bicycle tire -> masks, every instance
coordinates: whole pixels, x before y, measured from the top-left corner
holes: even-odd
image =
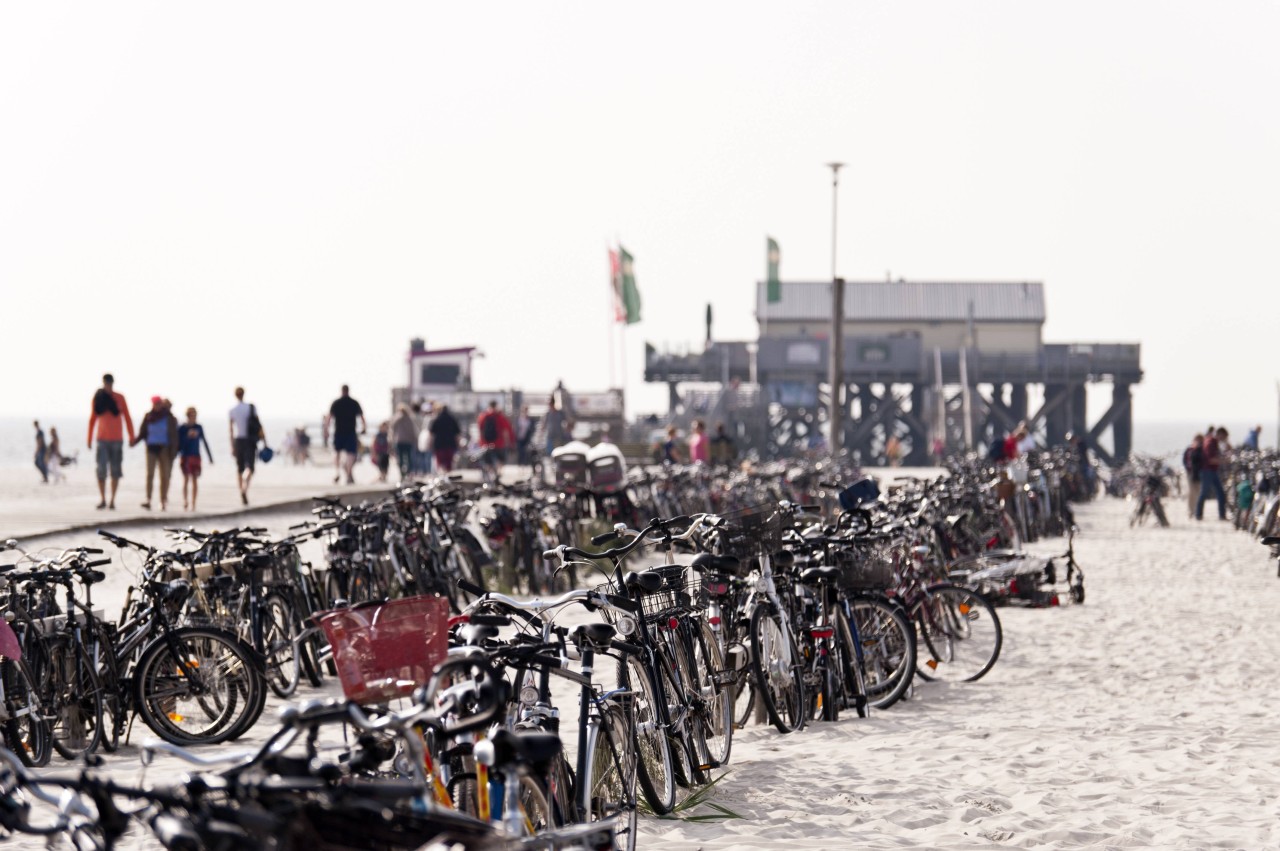
[[[1168,528],[1170,525],[1162,504],[1158,498],[1153,498],[1151,507],[1156,518],[1159,524],[1162,528]]]
[[[861,656],[869,705],[876,710],[888,708],[901,699],[909,687],[915,671],[917,654],[915,628],[899,607],[877,596],[858,594],[849,599],[850,609],[861,645]]]
[[[917,658],[917,674],[926,680],[977,681],[990,671],[999,657],[1002,646],[1002,626],[994,608],[979,594],[963,587],[939,583],[928,588],[928,597],[912,608],[913,618],[931,658],[922,662]]]
[[[3,679],[6,717],[3,726],[3,737],[8,748],[26,767],[41,767],[48,764],[52,753],[52,737],[49,724],[42,710],[42,702],[37,684],[39,679],[28,666],[26,656],[20,659],[0,658],[0,675]]]
[[[674,778],[677,785],[683,788],[691,788],[706,782],[706,776],[701,771],[689,731],[692,726],[687,717],[688,713],[684,701],[683,690],[677,682],[675,670],[676,662],[670,659],[665,648],[657,660],[657,670],[663,682],[662,687],[668,709],[668,718],[672,719],[672,727],[666,731]]]
[[[76,760],[96,750],[102,738],[103,712],[101,682],[82,647],[78,653],[72,638],[64,634],[44,639],[48,662],[41,683],[50,723],[51,743],[54,750],[65,759]]]
[[[293,626],[295,619],[292,605],[285,596],[277,592],[270,592],[260,602],[262,623],[262,652],[264,660],[264,672],[271,691],[280,699],[287,699],[295,693],[301,677],[301,664],[293,642]]]
[[[770,721],[780,733],[790,733],[804,728],[807,704],[803,678],[802,658],[793,638],[783,626],[780,615],[770,606],[760,605],[752,613],[750,624],[752,643],[750,661],[757,691],[761,695]]]
[[[731,696],[725,678],[723,658],[715,635],[710,625],[704,620],[698,620],[698,630],[691,636],[693,671],[699,691],[700,703],[696,716],[700,722],[711,767],[718,767],[728,764],[731,752],[734,722]]]
[[[611,702],[602,707],[600,720],[589,725],[587,735],[588,766],[578,802],[589,822],[615,819],[615,847],[623,851],[634,851],[636,843],[636,790],[638,757],[632,741],[633,729],[620,706]]]
[[[128,722],[128,703],[121,684],[115,656],[115,649],[111,629],[103,622],[97,622],[92,646],[99,658],[97,671],[103,692],[103,734],[99,745],[104,752],[113,753],[118,750],[120,738]]]
[[[868,717],[870,712],[870,703],[865,681],[864,666],[858,655],[852,628],[843,610],[838,605],[835,609],[834,626],[835,626],[833,647],[840,679],[843,705],[853,708],[860,719]]]
[[[142,651],[135,672],[135,705],[145,724],[161,738],[178,745],[217,744],[240,737],[260,716],[266,700],[266,684],[253,650],[228,633],[206,627],[179,627],[155,639]]]
[[[637,779],[646,801],[655,815],[666,815],[674,808],[676,797],[676,785],[670,745],[657,708],[659,699],[651,674],[641,659],[629,654],[618,662],[618,686],[632,692],[633,717],[636,730],[636,745],[640,758],[637,768]]]

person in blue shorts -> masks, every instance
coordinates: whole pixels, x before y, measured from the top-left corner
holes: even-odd
[[[332,403],[325,421],[326,430],[332,434],[333,446],[335,454],[335,484],[339,483],[344,472],[347,484],[354,484],[353,469],[357,456],[359,445],[358,435],[363,434],[368,430],[360,403],[350,396],[348,384],[341,387],[341,396]],[[355,428],[358,420],[359,431]]]

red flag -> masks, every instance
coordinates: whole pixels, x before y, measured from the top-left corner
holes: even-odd
[[[621,323],[626,321],[627,315],[623,297],[622,284],[621,264],[618,252],[609,248],[608,253],[610,268],[610,281],[614,299],[615,321]]]

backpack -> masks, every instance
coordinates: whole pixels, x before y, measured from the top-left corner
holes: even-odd
[[[997,435],[989,446],[988,451],[988,460],[995,461],[1000,461],[1005,459],[1005,452],[1004,437]]]
[[[252,440],[256,443],[260,438],[262,434],[262,427],[261,422],[256,412],[256,407],[250,403],[250,409],[247,421],[246,437]]]
[[[1204,458],[1203,447],[1188,448],[1186,467],[1193,473],[1198,473],[1203,468]]]
[[[496,413],[490,412],[483,417],[480,426],[480,432],[482,440],[487,443],[497,443],[499,432]]]

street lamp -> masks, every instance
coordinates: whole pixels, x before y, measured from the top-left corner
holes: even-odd
[[[844,164],[839,162],[831,162],[826,165],[831,169],[833,182],[832,215],[831,275],[832,279],[832,324],[831,328],[829,377],[830,391],[829,418],[829,445],[833,455],[841,450],[843,442],[843,428],[842,423],[844,411],[843,388],[843,324],[844,282],[836,275],[838,175]]]

